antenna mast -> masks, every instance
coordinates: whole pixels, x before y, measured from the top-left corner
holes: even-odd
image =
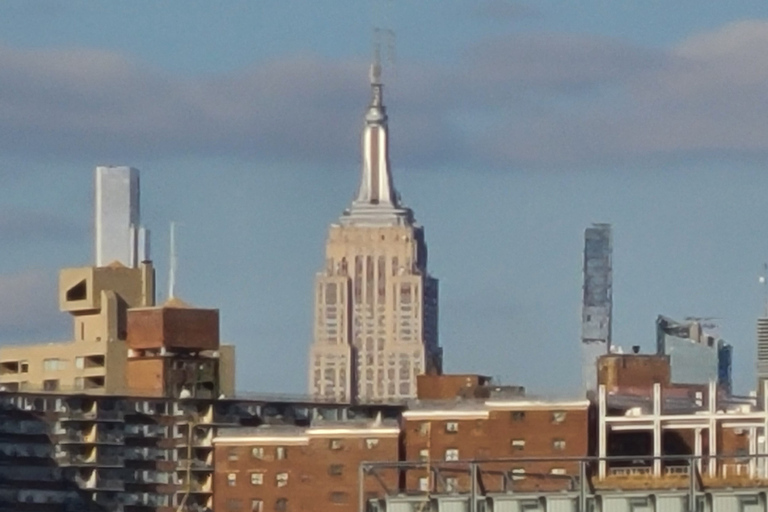
[[[395,42],[396,38],[394,30],[390,26],[390,11],[393,4],[393,0],[379,0],[374,2],[373,43],[373,64],[378,67],[382,66],[381,47],[385,45],[385,59],[391,76],[395,76]]]
[[[768,263],[763,263],[763,271],[759,278],[759,281],[763,288],[764,295],[763,300],[764,304],[764,309],[763,313],[764,317],[768,317]]]
[[[175,236],[175,231],[176,223],[171,220],[170,227],[170,259],[168,291],[168,296],[169,300],[175,298],[175,288],[176,274],[177,260]]]

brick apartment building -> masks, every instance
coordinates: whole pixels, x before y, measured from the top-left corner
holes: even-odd
[[[362,462],[372,460],[394,462],[398,460],[400,430],[396,422],[367,421],[338,424],[328,423],[311,427],[280,427],[223,429],[214,441],[215,489],[214,510],[218,512],[309,511],[330,509],[341,512],[359,511],[359,469]],[[363,492],[367,494],[376,493],[380,482],[366,482]],[[394,490],[397,485],[396,479],[389,478],[384,484]]]
[[[404,460],[410,462],[423,462],[425,466],[407,471],[405,489],[429,492],[468,492],[471,478],[465,466],[458,461],[479,461],[479,483],[483,488],[501,491],[513,490],[552,490],[568,488],[572,479],[579,476],[579,464],[565,460],[589,456],[589,402],[585,400],[573,401],[540,401],[520,397],[436,403],[424,402],[412,405],[402,416]]]
[[[221,430],[214,440],[214,510],[218,512],[306,511],[331,509],[351,512],[359,509],[361,490],[366,501],[392,494],[466,493],[472,483],[466,460],[479,461],[478,481],[484,489],[502,492],[513,490],[569,490],[580,472],[578,463],[562,459],[585,457],[589,454],[589,433],[590,404],[587,400],[550,402],[533,400],[519,395],[518,387],[511,396],[487,388],[488,380],[475,376],[447,376],[442,379],[430,376],[421,394],[434,399],[414,401],[401,415],[400,421],[381,424],[369,423],[318,424],[307,427],[266,427]],[[382,465],[364,474],[359,470],[363,462],[376,462]]]

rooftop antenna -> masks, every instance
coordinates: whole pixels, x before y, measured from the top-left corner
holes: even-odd
[[[763,286],[764,298],[763,296],[764,306],[764,317],[768,317],[768,263],[763,263],[763,271],[759,278],[759,283]]]
[[[175,288],[176,274],[177,260],[176,247],[175,234],[176,222],[171,221],[170,226],[170,265],[169,272],[168,295],[169,300],[175,298]]]
[[[394,30],[390,28],[389,14],[394,0],[377,0],[374,4],[373,50],[373,65],[380,69],[382,64],[381,53],[382,46],[385,46],[385,60],[392,76],[395,76],[395,44],[396,38]]]

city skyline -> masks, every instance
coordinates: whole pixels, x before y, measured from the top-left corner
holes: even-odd
[[[441,278],[441,335],[446,371],[487,372],[535,390],[555,391],[577,386],[583,229],[596,221],[614,225],[614,344],[653,350],[655,316],[718,316],[723,337],[733,345],[735,391],[749,390],[754,383],[755,321],[764,306],[757,278],[768,255],[764,125],[759,106],[765,103],[762,42],[768,33],[766,6],[756,1],[733,6],[680,2],[661,15],[651,6],[557,5],[553,2],[478,2],[478,9],[422,1],[414,8],[395,3],[389,20],[397,35],[395,73],[389,98],[398,185],[430,234],[431,270]],[[222,339],[237,344],[240,389],[304,392],[307,346],[311,339],[313,277],[328,225],[353,196],[359,167],[358,134],[373,20],[366,2],[339,2],[327,12],[306,1],[258,8],[240,2],[224,8],[143,5],[106,9],[53,1],[33,5],[10,1],[0,7],[1,146],[0,237],[5,252],[0,262],[0,342],[62,340],[70,330],[67,314],[56,312],[55,275],[58,269],[92,262],[92,170],[96,165],[125,164],[142,169],[142,219],[155,230],[158,247],[166,247],[168,222],[180,221],[178,295],[192,304],[222,309]],[[168,254],[156,250],[159,283],[166,282]],[[171,20],[185,30],[161,31]]]

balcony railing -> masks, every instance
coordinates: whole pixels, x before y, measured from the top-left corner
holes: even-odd
[[[91,456],[80,454],[58,453],[55,458],[57,462],[62,466],[83,466],[106,467],[122,467],[124,463],[123,457],[116,455],[103,455]]]
[[[608,473],[613,476],[636,476],[643,475],[643,476],[652,474],[652,468],[648,467],[620,467],[616,468],[611,468]]]
[[[61,421],[120,421],[123,417],[122,411],[110,410],[91,410],[87,411],[77,410],[65,411],[61,413]]]
[[[212,464],[202,460],[198,459],[180,459],[178,462],[178,468],[184,470],[191,469],[189,470],[208,471],[212,471],[213,469]]]
[[[80,477],[76,477],[75,481],[79,487],[83,489],[104,490],[119,491],[124,490],[124,481],[117,479],[107,479],[103,478],[87,479]]]
[[[123,433],[107,432],[85,433],[78,431],[68,431],[65,433],[59,435],[58,440],[60,444],[123,444],[124,440]]]

